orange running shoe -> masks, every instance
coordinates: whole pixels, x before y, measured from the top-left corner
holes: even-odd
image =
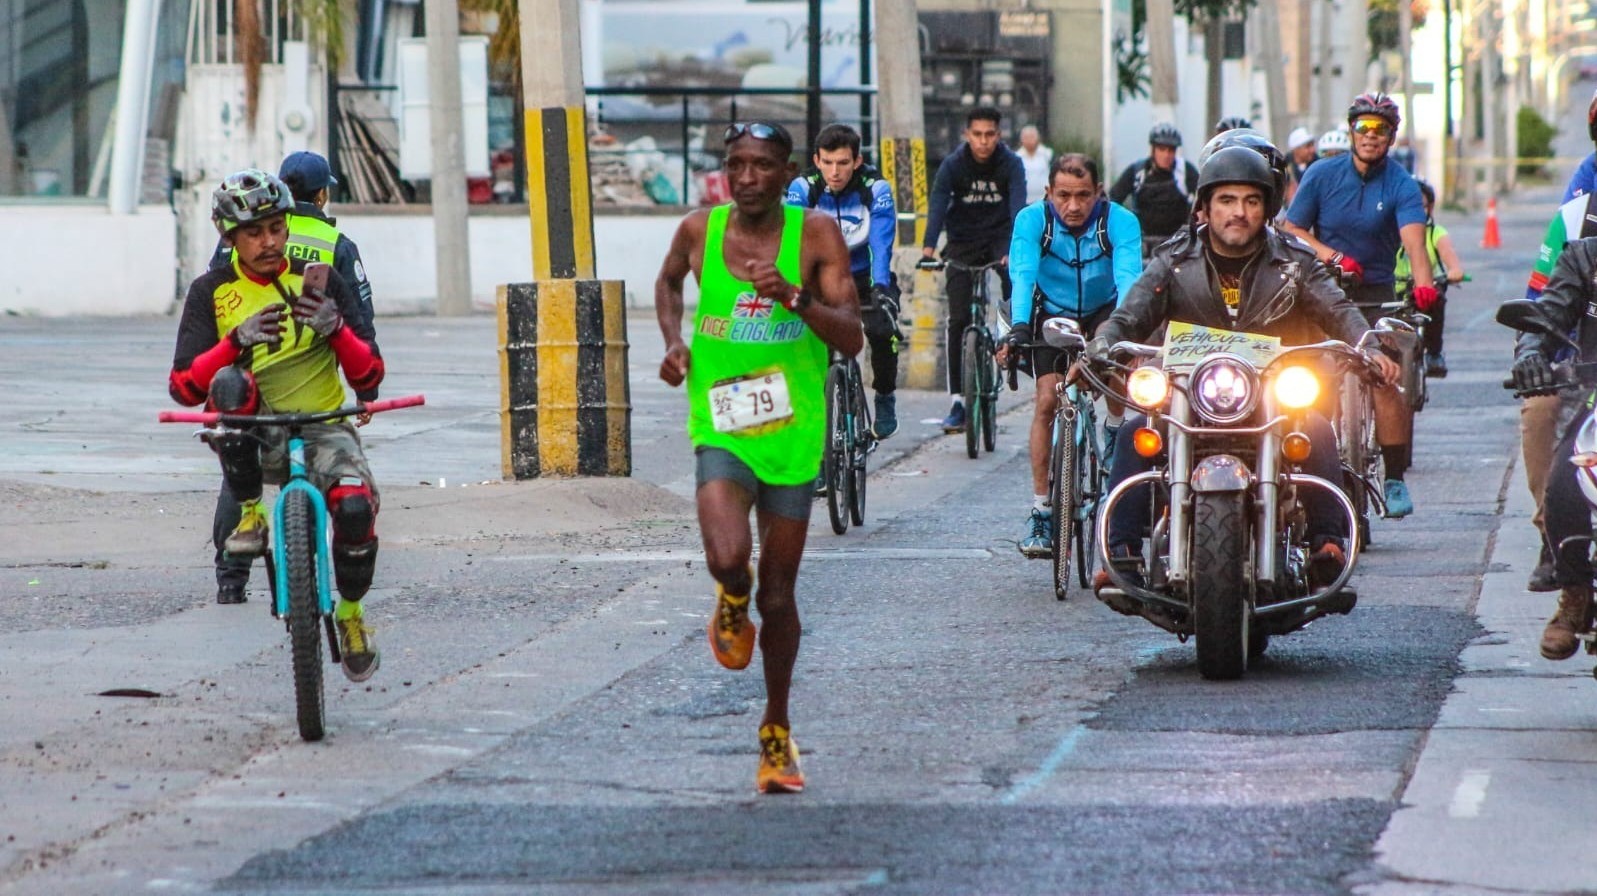
[[[749,617],[749,595],[736,597],[729,594],[717,583],[717,602],[715,611],[708,625],[708,635],[713,655],[720,664],[728,669],[739,670],[746,668],[751,661],[756,641],[756,626]]]
[[[767,724],[760,729],[761,759],[757,775],[757,791],[763,794],[798,793],[802,792],[805,782],[800,766],[799,751],[789,732],[789,728],[773,724]]]

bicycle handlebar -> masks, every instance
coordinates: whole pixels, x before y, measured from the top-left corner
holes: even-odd
[[[399,398],[379,400],[324,412],[257,415],[235,414],[210,411],[161,411],[157,419],[162,423],[194,423],[206,425],[223,424],[237,426],[285,426],[321,422],[342,417],[379,413],[396,409],[425,405],[425,395],[418,394]]]
[[[974,266],[952,259],[924,258],[916,263],[917,269],[931,271],[941,271],[948,267],[973,273],[981,273],[1004,266],[1002,261],[994,261]]]

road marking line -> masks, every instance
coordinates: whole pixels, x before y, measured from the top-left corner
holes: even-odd
[[[1048,780],[1070,755],[1074,750],[1084,730],[1079,725],[1063,737],[1037,770],[1012,786],[999,801],[1004,805],[1012,805]]]
[[[1448,810],[1449,816],[1453,818],[1474,818],[1479,816],[1481,807],[1484,802],[1491,777],[1491,773],[1483,770],[1468,770],[1464,774],[1455,791]]]

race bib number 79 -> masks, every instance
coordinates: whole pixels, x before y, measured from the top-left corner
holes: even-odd
[[[714,428],[718,432],[735,432],[788,419],[794,416],[788,384],[784,373],[776,372],[748,377],[717,385],[709,390],[708,397]]]

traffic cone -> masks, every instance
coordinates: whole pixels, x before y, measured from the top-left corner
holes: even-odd
[[[1487,249],[1496,249],[1501,247],[1496,199],[1493,197],[1488,199],[1484,235],[1480,247]]]

